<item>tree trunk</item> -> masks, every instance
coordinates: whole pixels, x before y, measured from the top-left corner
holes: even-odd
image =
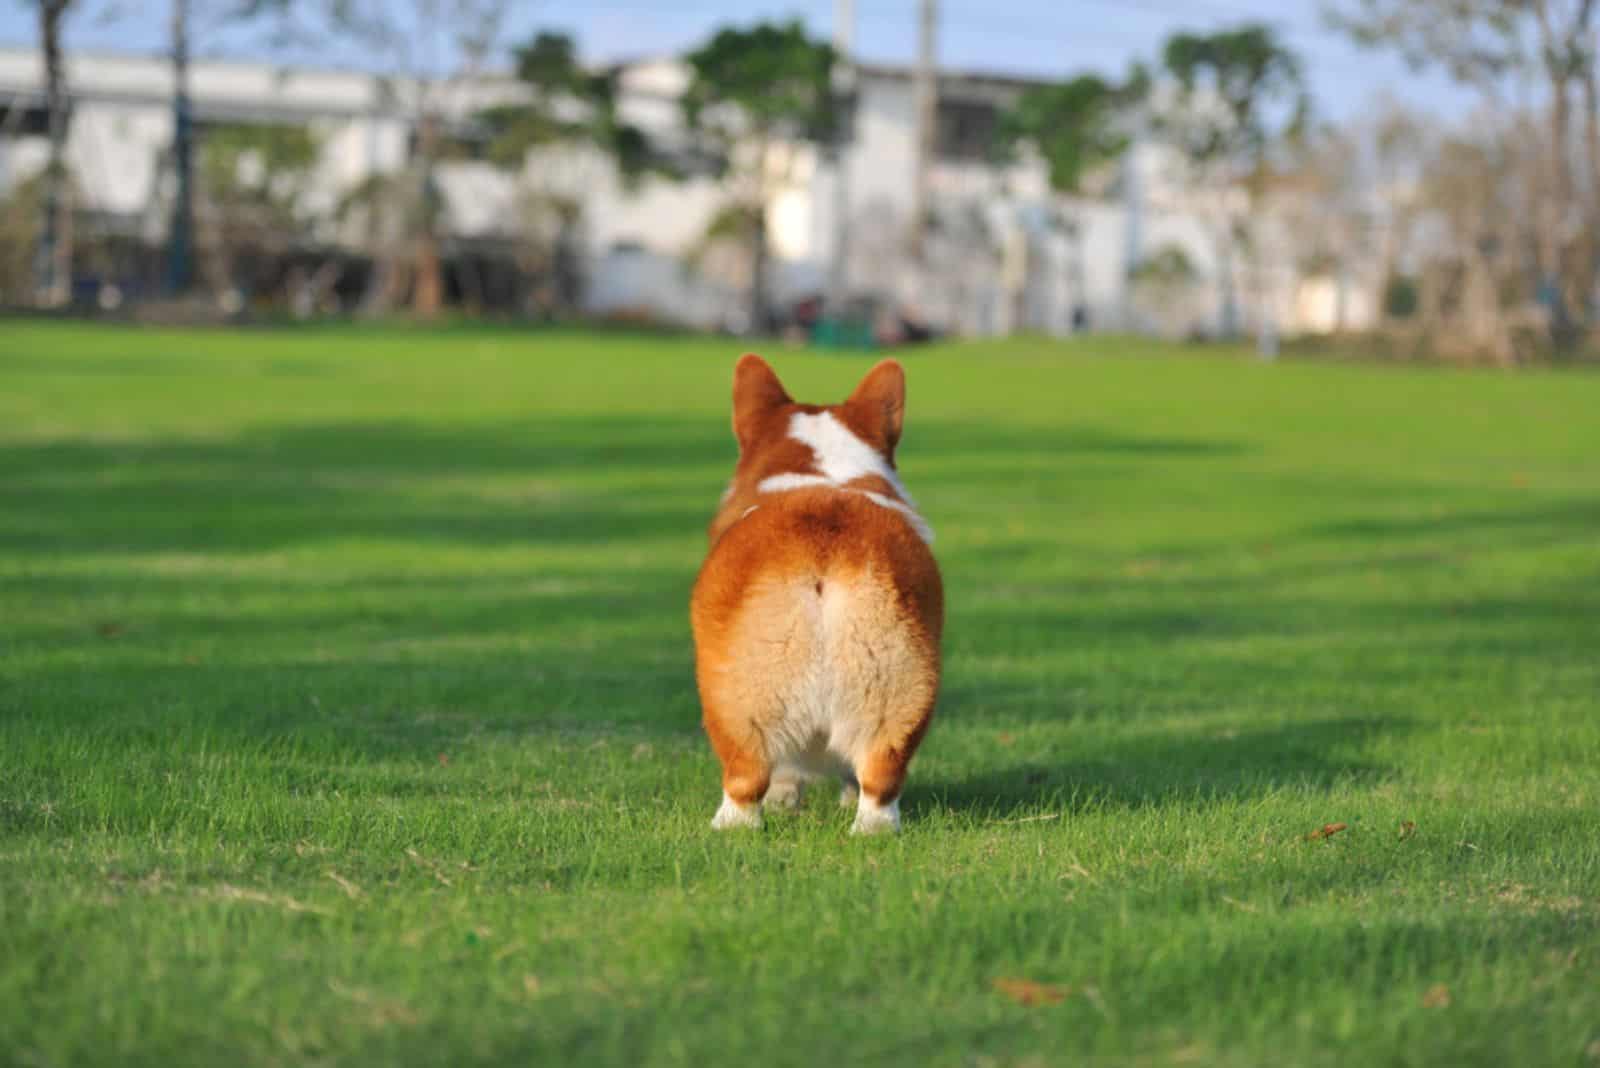
[[[1225,232],[1219,240],[1218,277],[1220,305],[1219,316],[1219,336],[1225,339],[1233,339],[1239,332],[1239,317],[1234,272],[1232,236]]]
[[[412,261],[413,281],[411,307],[416,316],[426,319],[435,318],[442,309],[444,288],[439,241],[431,198],[433,194],[434,170],[440,147],[439,118],[425,113],[419,125],[418,152],[418,173],[414,192],[417,230]]]
[[[415,244],[413,267],[412,311],[420,318],[429,319],[437,317],[443,306],[443,276],[438,238],[429,228],[420,234]]]
[[[554,297],[554,311],[557,316],[573,316],[580,310],[584,286],[581,271],[581,257],[576,219],[563,217],[560,223],[550,268],[552,277]]]
[[[1570,251],[1566,232],[1573,201],[1573,170],[1570,159],[1571,121],[1570,83],[1574,75],[1568,64],[1571,42],[1553,25],[1549,4],[1541,2],[1533,6],[1539,23],[1545,72],[1551,95],[1548,132],[1549,190],[1541,211],[1541,234],[1538,242],[1542,294],[1550,310],[1550,341],[1559,351],[1571,348],[1578,336],[1572,314],[1576,296],[1571,290]]]
[[[1436,261],[1425,262],[1419,273],[1417,314],[1419,351],[1433,350],[1440,335],[1443,319],[1444,265]]]
[[[39,26],[45,78],[45,100],[48,123],[49,157],[43,178],[42,231],[38,248],[35,274],[38,299],[47,306],[57,306],[66,302],[70,295],[72,248],[70,218],[72,208],[65,157],[68,109],[65,91],[65,75],[61,41],[62,23],[70,0],[39,0]]]
[[[1280,341],[1276,302],[1276,280],[1269,264],[1261,227],[1253,221],[1258,217],[1256,208],[1252,205],[1251,212],[1253,234],[1249,234],[1249,269],[1255,294],[1257,355],[1259,359],[1270,362],[1278,358]]]
[[[753,206],[750,222],[751,232],[751,272],[749,316],[749,328],[752,334],[766,333],[767,325],[767,271],[769,256],[765,203],[759,203]]]
[[[1468,331],[1476,349],[1489,355],[1497,365],[1504,367],[1512,365],[1515,361],[1514,348],[1496,290],[1495,277],[1492,263],[1482,253],[1474,252],[1467,261],[1463,304],[1468,320]]]
[[[1597,83],[1595,56],[1589,55],[1580,76],[1583,93],[1585,155],[1588,186],[1584,203],[1584,239],[1582,243],[1583,264],[1580,274],[1582,307],[1585,323],[1589,320],[1589,306],[1594,297],[1597,270],[1600,266],[1600,87]]]

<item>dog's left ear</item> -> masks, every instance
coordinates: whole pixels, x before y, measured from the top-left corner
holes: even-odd
[[[759,355],[748,353],[740,358],[735,367],[733,398],[733,428],[742,453],[752,447],[764,423],[775,410],[793,402],[772,368]]]
[[[845,404],[852,417],[851,422],[876,440],[891,459],[902,432],[905,401],[905,376],[902,366],[895,359],[885,359],[872,368],[858,385]]]

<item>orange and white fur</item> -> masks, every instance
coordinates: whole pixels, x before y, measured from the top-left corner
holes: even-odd
[[[898,479],[894,458],[903,425],[905,373],[893,359],[877,364],[842,405],[797,405],[762,358],[745,354],[734,369],[733,426],[741,455],[709,530],[710,549],[694,588],[690,607],[704,726],[723,768],[723,801],[711,824],[718,829],[761,826],[763,803],[793,805],[806,780],[836,772],[845,781],[840,803],[856,802],[855,834],[899,830],[899,799],[907,768],[931,718],[939,686],[943,599],[941,577],[931,550],[932,533]]]

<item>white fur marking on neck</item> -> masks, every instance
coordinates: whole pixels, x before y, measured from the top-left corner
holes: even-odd
[[[768,477],[759,483],[757,489],[761,493],[774,493],[803,488],[818,486],[838,486],[836,482],[822,475],[791,473],[787,473]]]
[[[935,538],[931,527],[923,517],[903,501],[895,500],[878,493],[869,491],[864,494],[875,503],[883,507],[899,512],[904,515],[918,535],[925,542],[931,544]]]
[[[828,487],[861,493],[875,504],[902,513],[921,539],[930,544],[935,539],[931,527],[915,510],[914,502],[884,457],[827,412],[813,414],[797,413],[791,419],[789,436],[811,447],[820,473],[785,473],[764,478],[757,486],[757,493],[776,493],[811,487]],[[877,477],[888,483],[898,499],[877,492],[852,490],[847,483],[863,477]]]
[[[855,435],[829,412],[811,414],[800,412],[793,415],[788,436],[809,446],[813,450],[816,464],[823,476],[839,486],[863,477],[876,476],[888,482],[902,500],[911,503],[911,498],[900,483],[896,473],[881,454]]]

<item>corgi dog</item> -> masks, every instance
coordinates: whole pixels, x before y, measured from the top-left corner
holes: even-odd
[[[840,804],[856,803],[853,833],[893,833],[900,827],[899,798],[910,761],[928,726],[940,685],[943,596],[941,576],[930,546],[933,535],[898,478],[894,458],[904,419],[905,379],[901,364],[887,359],[874,366],[842,405],[796,404],[765,360],[748,353],[735,365],[732,424],[740,453],[732,480],[708,529],[710,548],[692,591],[691,618],[704,727],[722,766],[723,800],[711,824],[717,829],[761,826],[763,803],[795,805],[805,781],[834,772],[844,781]]]

